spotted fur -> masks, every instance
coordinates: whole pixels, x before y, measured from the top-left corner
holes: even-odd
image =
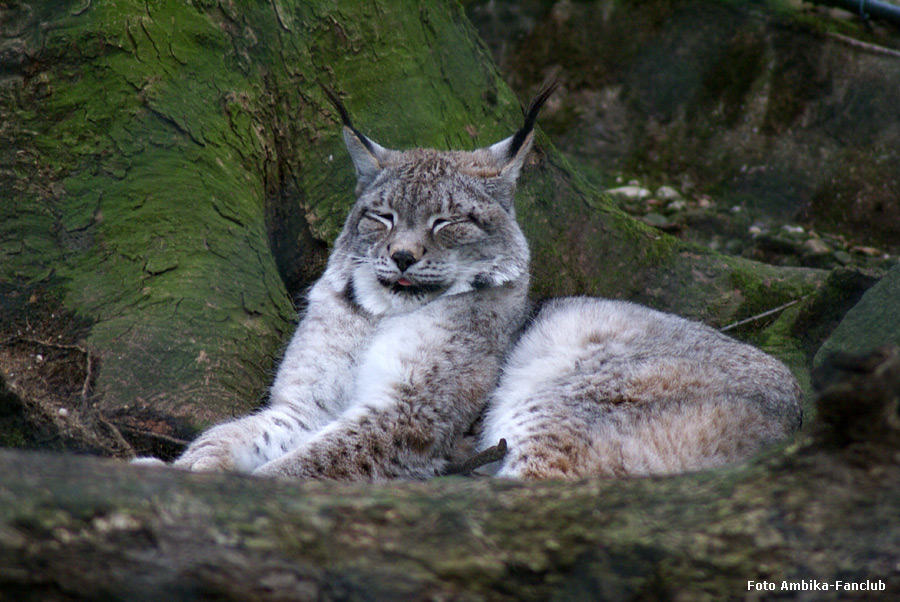
[[[357,197],[331,255],[325,272],[309,293],[307,310],[287,350],[272,387],[268,406],[255,414],[211,428],[193,443],[174,465],[194,470],[232,470],[290,477],[379,480],[394,478],[419,479],[439,475],[455,457],[459,444],[480,414],[499,376],[501,360],[526,317],[529,255],[527,245],[516,221],[512,202],[517,178],[533,139],[530,122],[514,136],[489,147],[470,152],[445,152],[423,149],[391,151],[367,139],[349,123],[344,109],[339,105],[345,123],[344,138],[358,176]]]
[[[422,479],[441,474],[458,455],[476,426],[482,425],[481,448],[506,439],[510,452],[497,468],[498,476],[517,478],[564,478],[653,474],[697,470],[740,460],[799,427],[799,388],[788,370],[772,357],[696,323],[627,303],[594,299],[560,299],[545,305],[519,338],[528,313],[528,247],[515,219],[513,200],[516,181],[532,143],[534,119],[549,90],[532,102],[522,129],[502,142],[475,151],[389,150],[368,139],[351,125],[346,109],[331,95],[344,121],[344,138],[357,174],[357,196],[322,277],[308,293],[308,307],[280,365],[267,406],[257,413],[208,429],[174,464],[191,470],[234,470],[263,475],[359,480]]]
[[[485,418],[482,445],[487,446],[504,437],[510,450],[498,470],[498,476],[518,478],[574,478],[592,475],[618,476],[677,473],[733,463],[786,436],[800,426],[799,386],[783,364],[753,347],[738,342],[702,324],[626,302],[587,298],[557,299],[545,305],[506,361],[500,385],[494,392]]]

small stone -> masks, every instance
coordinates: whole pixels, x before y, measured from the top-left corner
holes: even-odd
[[[759,236],[764,232],[760,226],[753,224],[748,229],[748,233],[754,238]]]
[[[667,218],[660,214],[653,212],[647,214],[642,218],[645,223],[651,226],[658,228],[666,228],[671,226],[671,222]]]
[[[848,265],[852,260],[850,254],[843,250],[839,250],[834,253],[834,257],[836,261],[842,265]]]
[[[674,188],[670,186],[661,186],[655,191],[655,196],[661,200],[666,201],[672,201],[677,200],[682,198],[682,195]]]
[[[709,198],[705,197],[701,197],[697,199],[697,204],[698,208],[703,209],[707,209],[711,207],[713,203]]]
[[[811,238],[803,243],[801,246],[801,251],[805,256],[812,257],[821,257],[830,254],[832,250],[825,242],[817,238]]]
[[[66,417],[69,415],[69,411],[65,408],[59,408],[58,413],[59,417]]]
[[[801,235],[805,233],[804,228],[800,226],[784,225],[783,224],[782,229],[785,233],[792,235]]]
[[[850,250],[855,253],[861,254],[870,257],[874,257],[878,256],[881,252],[877,249],[871,247],[853,246]]]
[[[670,213],[674,213],[679,212],[684,210],[686,206],[686,201],[678,199],[670,202],[666,205],[666,211]]]
[[[612,196],[622,199],[632,201],[645,199],[651,195],[650,191],[639,186],[630,185],[607,190],[606,192]]]

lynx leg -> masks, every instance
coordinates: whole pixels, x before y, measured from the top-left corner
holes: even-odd
[[[567,478],[593,475],[616,476],[678,473],[740,461],[800,427],[799,387],[788,370],[778,361],[751,346],[732,340],[704,325],[628,303],[585,298],[557,300],[546,305],[510,355],[486,416],[482,447],[500,438],[507,438],[510,453],[497,475],[521,478]]]

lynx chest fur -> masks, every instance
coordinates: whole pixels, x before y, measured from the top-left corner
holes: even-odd
[[[193,470],[230,470],[291,477],[371,480],[427,478],[443,474],[474,425],[482,425],[481,446],[488,447],[506,438],[510,452],[496,468],[501,477],[544,478],[663,473],[698,469],[739,460],[797,428],[800,419],[798,387],[787,369],[771,357],[695,323],[630,304],[589,298],[553,300],[529,319],[527,244],[515,218],[513,199],[517,180],[532,143],[535,118],[552,87],[534,99],[521,129],[507,139],[476,151],[388,150],[356,131],[339,100],[331,98],[344,120],[344,139],[357,174],[356,198],[323,275],[308,293],[308,307],[280,365],[267,405],[254,414],[211,428],[194,441],[174,465]]]

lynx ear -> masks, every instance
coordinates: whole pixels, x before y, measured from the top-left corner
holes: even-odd
[[[493,160],[499,167],[499,176],[507,185],[514,185],[516,181],[533,142],[534,134],[533,129],[540,110],[546,101],[558,87],[558,80],[554,80],[541,91],[531,102],[526,112],[524,125],[512,136],[491,146],[487,149]]]
[[[360,192],[372,183],[384,166],[386,160],[391,151],[375,143],[364,136],[353,127],[345,124],[343,131],[343,137],[356,171],[357,179],[356,193]]]
[[[487,182],[495,199],[510,213],[514,215],[514,195],[517,180],[533,143],[534,135],[533,129],[538,115],[543,105],[558,86],[558,81],[554,80],[541,91],[531,102],[525,114],[524,124],[515,134],[506,139],[474,152],[487,162],[486,167],[491,174]]]
[[[358,194],[373,182],[384,166],[388,157],[392,152],[367,138],[353,126],[346,108],[334,92],[320,84],[327,97],[340,114],[344,126],[343,131],[343,138],[355,168],[357,179],[356,193]]]
[[[491,146],[487,149],[491,156],[494,163],[499,166],[498,177],[502,183],[510,186],[515,184],[526,159],[531,148],[534,136],[533,132],[528,132],[521,142],[517,142],[514,135]]]

